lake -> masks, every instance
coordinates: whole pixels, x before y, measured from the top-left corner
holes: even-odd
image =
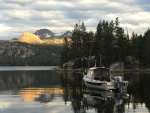
[[[124,74],[125,80],[129,80],[129,85],[126,93],[130,95],[126,99],[123,94],[117,93],[110,93],[102,91],[87,89],[83,81],[81,73],[67,73],[54,71],[52,67],[30,67],[26,66],[24,67],[1,67],[0,72],[0,113],[67,113],[124,113],[149,113],[150,107],[150,78],[150,74],[128,73]]]

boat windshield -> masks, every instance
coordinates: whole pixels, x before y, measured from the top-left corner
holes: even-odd
[[[106,69],[96,69],[95,71],[94,69],[95,76],[99,76],[105,78],[109,77],[109,71]]]
[[[87,75],[87,77],[92,77],[92,76],[94,72],[93,70],[88,70]]]

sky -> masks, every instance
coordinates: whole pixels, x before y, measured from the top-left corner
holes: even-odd
[[[126,28],[130,34],[134,31],[135,33],[143,35],[147,30],[150,26],[150,0],[0,0],[1,5],[0,10],[0,40],[9,40],[13,38],[20,38],[24,32],[29,32],[33,33],[37,30],[46,28],[57,34],[60,34],[68,30],[72,31],[73,30],[76,23],[80,24],[78,23],[84,22],[87,31],[91,31],[95,32],[98,24],[100,20],[111,21],[115,21],[115,20],[117,16],[120,22],[120,27],[124,28],[126,32]]]

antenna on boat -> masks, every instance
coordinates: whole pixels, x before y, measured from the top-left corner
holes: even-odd
[[[95,59],[95,63],[94,67],[96,67],[96,61]]]
[[[100,68],[102,66],[101,61],[101,53],[100,56]]]

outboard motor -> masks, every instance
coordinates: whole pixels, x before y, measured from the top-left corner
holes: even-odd
[[[114,79],[116,86],[117,89],[123,90],[127,89],[128,83],[128,81],[124,81],[123,79],[124,78],[120,76],[116,76],[115,78],[114,76]]]

